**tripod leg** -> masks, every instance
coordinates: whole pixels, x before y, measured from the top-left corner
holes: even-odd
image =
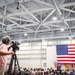
[[[11,75],[12,69],[13,62],[14,56],[13,54],[9,65],[9,66],[8,70],[7,75]]]
[[[17,57],[17,55],[15,55],[17,64],[18,65],[18,69],[20,72],[20,68],[19,63]]]
[[[13,74],[16,75],[16,53],[14,56],[14,69]]]
[[[18,70],[20,71],[19,63],[17,57],[17,55],[15,53],[14,60],[14,70],[13,74],[16,75],[16,66],[18,66]]]

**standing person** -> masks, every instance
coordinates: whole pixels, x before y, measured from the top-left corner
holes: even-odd
[[[2,39],[2,44],[0,46],[0,75],[4,75],[7,63],[7,55],[11,55],[9,54],[13,55],[15,53],[13,51],[9,52],[9,50],[12,46],[12,45],[8,47],[10,40],[9,36],[4,36]]]

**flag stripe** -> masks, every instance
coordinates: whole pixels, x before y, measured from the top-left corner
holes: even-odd
[[[75,44],[68,44],[68,46],[75,46]]]
[[[67,62],[63,61],[58,61],[58,64],[62,63],[67,64],[75,64],[75,62],[71,62],[65,61]]]
[[[75,52],[75,50],[70,49],[70,51],[68,48],[68,52]]]
[[[68,60],[66,61],[71,60],[75,60],[74,58],[64,58],[58,59],[57,57],[57,60],[62,60],[60,61],[64,60]]]

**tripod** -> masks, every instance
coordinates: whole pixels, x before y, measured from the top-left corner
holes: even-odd
[[[11,75],[12,73],[12,67],[14,63],[14,66],[13,75],[16,75],[16,64],[18,67],[19,72],[20,70],[20,68],[19,63],[17,58],[16,51],[15,52],[14,56],[13,54],[9,65],[9,66],[8,70],[7,75]]]

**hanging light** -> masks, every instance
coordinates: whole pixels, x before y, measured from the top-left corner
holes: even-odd
[[[61,31],[64,31],[64,29],[61,29]]]
[[[73,37],[68,38],[71,40],[72,38]]]
[[[51,19],[56,20],[57,20],[57,17],[54,17]]]
[[[25,36],[27,36],[27,33],[24,33]]]

